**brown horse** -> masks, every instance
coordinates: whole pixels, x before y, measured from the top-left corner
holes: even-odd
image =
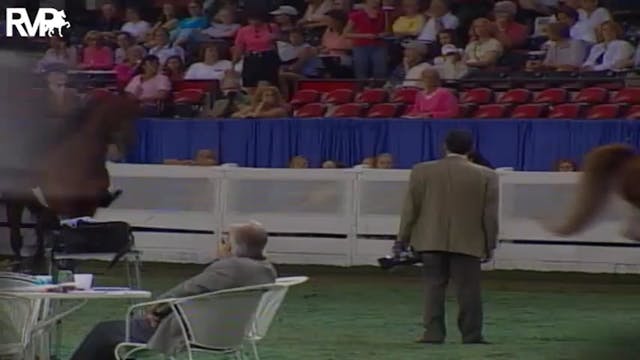
[[[549,230],[561,236],[569,236],[585,229],[603,209],[612,193],[616,193],[640,212],[640,188],[637,184],[640,180],[640,156],[636,155],[634,148],[623,144],[614,144],[596,148],[587,155],[576,199],[565,221],[559,226]],[[640,226],[640,224],[631,224],[624,235],[634,240],[640,240],[640,233],[633,228]]]

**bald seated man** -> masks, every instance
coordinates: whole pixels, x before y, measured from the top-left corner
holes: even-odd
[[[264,250],[267,243],[267,233],[260,223],[252,222],[244,224],[231,225],[228,238],[218,245],[218,259],[213,262],[199,274],[181,283],[162,295],[157,299],[180,298],[221,290],[240,287],[274,283],[276,278],[276,270],[264,257]],[[131,341],[148,344],[151,349],[167,354],[178,352],[184,340],[181,334],[181,329],[177,319],[170,309],[165,306],[157,306],[149,309],[143,318],[133,319],[131,327]],[[125,321],[109,321],[97,324],[83,341],[72,356],[71,360],[114,360],[114,349],[120,343],[125,341]]]

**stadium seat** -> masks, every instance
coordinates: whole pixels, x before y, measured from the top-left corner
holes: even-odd
[[[505,117],[508,109],[508,105],[504,104],[488,104],[486,105],[481,105],[475,112],[473,117],[479,119],[492,119],[501,118]]]
[[[511,118],[520,119],[529,119],[544,118],[548,110],[548,106],[545,104],[523,104],[517,106],[512,112],[510,116]]]
[[[327,103],[337,105],[351,103],[354,99],[355,94],[353,90],[349,89],[338,89],[330,92],[326,94],[325,98],[323,100]]]
[[[559,104],[552,107],[548,116],[548,118],[555,119],[575,119],[580,117],[584,106],[580,104],[574,103],[566,103],[564,104]]]
[[[368,112],[366,117],[377,118],[392,118],[397,116],[401,106],[397,104],[391,103],[380,103],[372,106]]]
[[[461,118],[467,118],[471,116],[473,114],[477,107],[477,105],[475,104],[469,103],[471,104],[459,104],[459,108],[458,117]]]
[[[321,103],[310,103],[304,105],[295,111],[294,114],[297,117],[307,118],[318,117],[324,117],[326,110],[326,106]]]
[[[596,105],[589,109],[586,117],[589,119],[613,119],[618,118],[622,110],[622,106],[617,104],[599,104],[601,105]]]
[[[580,90],[576,97],[573,100],[573,102],[580,103],[596,104],[600,104],[605,103],[608,99],[609,94],[609,90],[599,87],[591,87]]]
[[[371,105],[375,104],[384,103],[388,98],[388,92],[384,89],[375,88],[373,89],[366,89],[357,95],[355,101],[361,103],[365,103]]]
[[[206,93],[207,92],[214,92],[218,87],[218,80],[185,80],[183,81],[177,81],[172,84],[172,88],[174,92],[177,92],[188,89],[199,89]]]
[[[614,103],[639,104],[640,104],[640,88],[625,88],[620,90],[619,90],[612,100],[613,104]]]
[[[298,91],[303,90],[310,89],[318,91],[321,93],[327,93],[339,89],[350,89],[354,91],[359,87],[357,80],[334,80],[336,79],[329,80],[305,79],[297,82],[297,87]]]
[[[354,103],[343,104],[339,105],[335,108],[331,114],[331,116],[340,118],[353,117],[361,117],[365,108],[362,104]]]
[[[319,91],[311,89],[304,89],[296,92],[291,100],[291,104],[294,108],[298,108],[302,106],[310,103],[314,103],[319,101],[321,97],[321,93]]]
[[[204,90],[193,88],[191,89],[185,89],[180,91],[174,92],[173,99],[174,97],[174,103],[179,104],[202,104],[205,94]]]
[[[391,97],[390,101],[395,103],[410,104],[414,104],[417,93],[421,90],[419,88],[409,87],[402,87],[394,90]]]
[[[468,91],[462,95],[461,103],[472,103],[482,105],[491,103],[494,99],[494,94],[492,89],[486,88],[475,88]]]
[[[531,91],[527,89],[511,89],[503,94],[498,101],[499,103],[504,104],[525,104],[531,101],[533,95]]]
[[[110,89],[104,88],[95,88],[90,90],[87,94],[88,99],[93,100],[99,100],[112,96],[114,93],[109,90]]]
[[[558,88],[551,88],[542,91],[537,94],[534,98],[534,103],[539,103],[558,104],[565,103],[568,99],[568,92],[566,89]]]
[[[635,106],[631,106],[627,112],[626,117],[628,119],[633,119],[631,120],[640,119],[640,105],[633,105]]]

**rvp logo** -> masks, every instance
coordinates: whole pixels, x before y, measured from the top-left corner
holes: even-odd
[[[52,36],[56,35],[56,29],[58,36],[62,36],[62,29],[71,27],[70,23],[66,19],[66,14],[64,10],[58,10],[51,8],[40,8],[34,22],[32,22],[26,9],[22,8],[7,8],[6,13],[6,37],[14,37],[14,31],[15,29],[20,37],[39,37]]]

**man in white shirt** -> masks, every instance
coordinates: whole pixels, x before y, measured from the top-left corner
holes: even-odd
[[[143,41],[148,32],[152,29],[149,23],[141,19],[138,10],[134,8],[128,8],[126,11],[127,22],[122,26],[121,31],[128,33],[139,42]]]
[[[423,41],[434,42],[436,39],[439,32],[446,29],[456,29],[459,25],[459,21],[457,17],[451,13],[446,2],[443,0],[432,0],[430,8],[425,15],[427,19],[425,25],[417,39]]]
[[[184,51],[181,47],[172,45],[169,40],[169,33],[164,29],[160,28],[155,31],[154,38],[154,42],[155,46],[150,49],[149,52],[150,55],[154,55],[158,57],[160,61],[160,66],[164,66],[168,58],[174,56],[178,56],[184,61],[185,58]]]
[[[603,7],[598,7],[598,0],[581,0],[581,7],[578,11],[579,17],[579,21],[583,21],[587,23],[590,28],[596,30],[600,27],[601,24],[608,20],[612,19],[611,15],[607,9]]]
[[[220,59],[218,49],[215,44],[209,44],[202,51],[202,62],[195,63],[190,66],[185,76],[185,80],[222,80],[224,77],[227,71],[231,70],[233,66],[230,60]]]

